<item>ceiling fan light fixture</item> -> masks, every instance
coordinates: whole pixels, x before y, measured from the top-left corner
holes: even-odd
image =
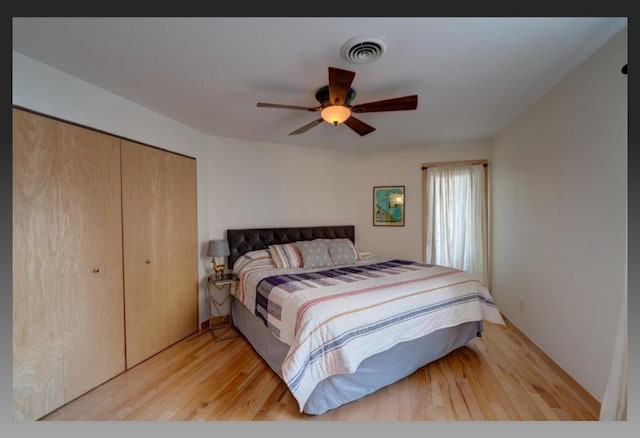
[[[322,109],[321,114],[322,119],[331,124],[335,126],[344,122],[352,115],[350,109],[345,106],[341,105],[330,105]]]
[[[344,124],[359,135],[363,136],[375,132],[375,128],[353,116],[352,113],[359,113],[413,110],[417,108],[417,95],[413,95],[351,105],[351,101],[355,98],[355,90],[350,87],[355,76],[355,72],[330,66],[328,69],[329,85],[321,87],[316,91],[315,96],[320,105],[316,107],[308,107],[258,102],[257,107],[265,107],[291,109],[315,112],[320,112],[320,117],[288,134],[297,135],[303,133],[325,121],[334,125]]]

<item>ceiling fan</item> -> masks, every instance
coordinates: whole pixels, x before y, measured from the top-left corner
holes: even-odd
[[[321,105],[314,107],[308,107],[258,102],[256,107],[276,108],[300,110],[315,112],[320,112],[321,117],[288,134],[293,135],[300,134],[325,121],[336,126],[343,123],[360,135],[363,136],[375,131],[375,128],[363,122],[352,115],[354,113],[383,112],[390,111],[416,110],[417,106],[417,95],[413,95],[354,105],[350,104],[357,94],[351,85],[355,76],[355,72],[332,67],[328,67],[329,85],[319,88],[314,96]]]

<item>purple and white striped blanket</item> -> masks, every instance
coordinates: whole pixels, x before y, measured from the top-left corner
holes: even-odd
[[[504,322],[487,288],[471,274],[456,269],[410,261],[375,258],[370,261],[323,270],[290,269],[286,271],[268,268],[252,270],[248,276],[239,275],[241,292],[236,294],[271,330],[277,338],[291,346],[289,352],[282,365],[283,378],[299,404],[300,412],[317,383],[332,375],[353,373],[364,359],[388,349],[399,343],[421,337],[441,328],[450,327],[466,322],[483,320],[500,324]]]

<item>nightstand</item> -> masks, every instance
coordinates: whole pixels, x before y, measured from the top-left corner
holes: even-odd
[[[233,327],[231,308],[230,290],[231,286],[239,280],[234,274],[223,274],[220,279],[216,279],[215,274],[211,274],[208,280],[208,287],[210,308],[209,329],[215,341],[217,341],[234,338],[240,336]]]

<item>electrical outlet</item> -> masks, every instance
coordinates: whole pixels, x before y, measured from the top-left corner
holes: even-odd
[[[524,309],[524,305],[525,299],[524,297],[520,297],[519,302],[519,306],[521,311],[525,310]]]

